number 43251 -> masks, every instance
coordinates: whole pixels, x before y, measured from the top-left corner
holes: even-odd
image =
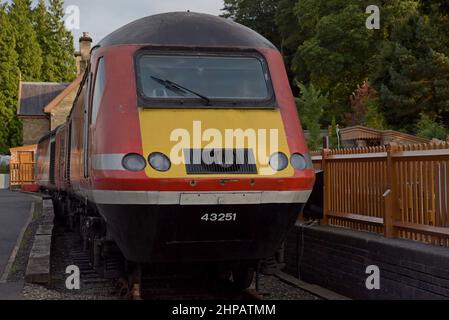
[[[206,214],[201,217],[202,222],[203,221],[216,222],[227,222],[236,221],[237,215],[236,213],[223,213],[215,214],[217,213],[212,213],[210,214]]]

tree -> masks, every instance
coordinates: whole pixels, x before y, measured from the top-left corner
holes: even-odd
[[[256,31],[265,37],[278,47],[281,43],[279,33],[275,23],[276,12],[279,0],[224,0],[224,5],[222,17],[229,18],[250,28]]]
[[[356,90],[352,94],[350,98],[351,110],[353,112],[345,114],[346,122],[348,126],[362,125],[366,124],[365,123],[367,112],[367,105],[368,101],[376,96],[376,91],[370,86],[369,82],[365,80],[362,85],[358,85]]]
[[[42,52],[43,59],[42,70],[42,80],[49,82],[68,82],[73,80],[76,75],[76,65],[73,56],[74,51],[73,42],[73,37],[71,33],[65,29],[63,18],[64,14],[61,0],[51,0],[49,9],[47,9],[44,0],[39,0],[38,4],[33,11],[33,20],[38,39]]]
[[[375,57],[370,77],[371,82],[379,93],[379,111],[384,114],[388,126],[398,130],[413,132],[418,121],[420,113],[423,112],[432,117],[436,116],[440,117],[445,121],[449,120],[449,62],[447,54],[449,41],[445,44],[447,26],[443,29],[437,20],[438,15],[430,16],[422,13],[422,1],[414,0],[393,0],[385,2],[383,9],[385,17],[385,38],[382,42]]]
[[[320,120],[323,113],[324,109],[328,107],[329,102],[326,94],[324,94],[319,90],[316,89],[313,84],[306,85],[299,84],[301,94],[299,99],[297,99],[297,107],[302,123],[309,133],[308,142],[309,149],[316,150],[321,146],[320,124]]]
[[[42,51],[40,48],[32,23],[31,2],[30,0],[13,0],[9,12],[11,22],[14,27],[15,50],[18,55],[18,63],[23,81],[39,81],[41,76],[42,56]]]
[[[376,44],[374,40],[375,32],[366,28],[365,23],[367,17],[365,13],[365,8],[363,3],[343,0],[303,0],[296,3],[295,12],[299,21],[299,33],[302,41],[296,52],[292,67],[299,76],[300,81],[310,80],[319,89],[324,92],[329,92],[329,97],[331,108],[325,111],[324,122],[329,124],[334,117],[342,121],[342,116],[348,111],[349,99],[353,89],[367,77],[369,62],[373,55]]]
[[[449,3],[445,0],[420,0],[420,10],[425,14],[431,14],[437,11],[444,15],[448,16],[449,14]]]
[[[434,139],[446,140],[448,136],[448,130],[440,123],[434,119],[423,113],[421,113],[421,117],[417,125],[417,135],[420,137],[430,139]]]
[[[377,97],[371,97],[373,98],[369,98],[365,101],[366,105],[366,113],[364,125],[369,128],[381,130],[384,130],[386,127],[385,119],[382,113],[379,112],[379,101]]]
[[[8,127],[9,119],[10,117],[4,103],[4,98],[2,94],[0,92],[0,154],[7,154],[8,150],[9,143],[8,134],[9,136]]]
[[[420,112],[441,116],[449,114],[449,58],[442,53],[434,51],[431,47],[421,48],[406,47],[405,43],[392,42],[386,45],[381,55],[377,75],[373,76],[373,82],[379,87],[381,110],[385,115],[388,124],[397,129],[404,128],[411,132],[419,118]]]
[[[54,46],[55,44],[53,40],[52,33],[50,25],[50,15],[47,10],[44,0],[39,0],[38,4],[33,11],[33,22],[34,28],[36,32],[37,40],[40,46],[42,53],[43,62],[41,67],[42,81],[56,82],[58,77],[58,72],[56,64],[56,60],[54,56]]]
[[[332,117],[331,124],[329,127],[329,147],[332,148],[338,148],[339,146],[338,130],[339,128],[337,124],[336,119],[335,117]]]
[[[63,19],[64,18],[63,1],[61,0],[50,0],[49,15],[49,32],[50,52],[46,53],[50,56],[54,63],[55,73],[52,78],[47,81],[65,82],[72,81],[76,75],[76,65],[73,56],[74,52],[73,39],[72,33],[66,30]]]
[[[18,56],[15,50],[15,39],[13,35],[15,31],[7,14],[5,5],[0,4],[0,56],[0,153],[4,154],[9,152],[9,147],[21,144],[21,124],[17,118],[16,111],[19,79]]]

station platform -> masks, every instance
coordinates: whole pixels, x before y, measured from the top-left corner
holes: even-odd
[[[6,281],[9,265],[13,252],[18,250],[19,240],[25,229],[32,214],[31,210],[32,204],[34,200],[32,196],[7,190],[0,190],[0,300],[18,299],[24,283],[9,283]]]

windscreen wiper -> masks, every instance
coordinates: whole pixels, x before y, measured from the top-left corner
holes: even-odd
[[[169,80],[165,80],[157,77],[151,76],[151,78],[167,88],[173,91],[178,93],[181,92],[185,93],[187,92],[192,94],[200,98],[204,101],[206,106],[210,106],[210,98],[207,97],[199,93],[184,87],[176,83]]]

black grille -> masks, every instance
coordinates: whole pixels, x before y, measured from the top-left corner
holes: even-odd
[[[257,174],[257,165],[256,167],[253,151],[248,149],[186,149],[184,151],[186,163],[186,168],[187,174],[218,174],[222,173],[231,174]]]

